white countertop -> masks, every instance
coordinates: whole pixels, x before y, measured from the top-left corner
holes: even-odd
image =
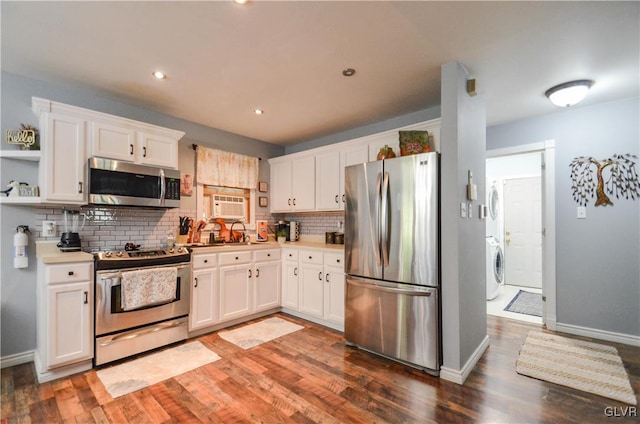
[[[56,241],[36,241],[36,257],[42,260],[43,263],[48,264],[82,262],[91,262],[94,260],[94,256],[89,253],[80,251],[76,252],[63,252],[58,249]]]
[[[274,241],[262,242],[253,242],[247,245],[233,244],[229,244],[213,246],[205,246],[193,247],[193,254],[204,253],[208,253],[234,251],[255,250],[279,248],[304,248],[324,250],[334,252],[344,252],[344,245],[332,244],[324,244],[324,236],[302,236],[301,240],[293,242],[278,243]]]

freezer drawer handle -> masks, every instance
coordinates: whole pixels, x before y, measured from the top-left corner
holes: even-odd
[[[411,289],[394,288],[377,285],[365,284],[353,280],[349,280],[347,284],[351,284],[355,286],[366,288],[373,290],[381,291],[399,294],[405,294],[409,295],[430,297],[432,293],[431,291],[410,290]]]

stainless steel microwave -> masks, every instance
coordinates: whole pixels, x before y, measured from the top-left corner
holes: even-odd
[[[89,159],[89,204],[99,205],[171,208],[180,207],[180,172],[176,170],[133,164],[121,161],[95,157]]]

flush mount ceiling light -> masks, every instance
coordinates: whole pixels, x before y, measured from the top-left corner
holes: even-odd
[[[349,77],[354,75],[356,72],[356,70],[352,68],[347,68],[342,71],[343,76]]]
[[[551,102],[560,107],[568,107],[576,104],[583,100],[589,90],[594,82],[590,80],[577,80],[558,85],[551,88],[546,91],[545,94],[551,101]]]
[[[252,0],[233,0],[233,2],[239,5],[246,5],[252,2],[250,1]]]
[[[260,109],[256,109],[254,110],[255,114],[260,115],[264,113],[264,111]]]
[[[160,71],[154,71],[152,75],[157,79],[162,80],[167,78],[166,74]]]

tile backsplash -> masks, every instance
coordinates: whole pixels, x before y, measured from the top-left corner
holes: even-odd
[[[171,231],[175,232],[178,225],[180,216],[196,216],[196,210],[179,208],[173,209],[152,209],[119,207],[115,208],[87,206],[70,209],[77,210],[86,215],[84,228],[80,232],[83,251],[91,252],[109,250],[122,250],[127,242],[143,245],[142,249],[152,249],[166,246],[167,234]],[[270,214],[257,211],[255,219],[268,221],[271,233],[277,220],[299,221],[302,235],[323,235],[328,231],[343,231],[344,221],[344,212],[332,212],[293,214]],[[37,211],[35,225],[30,228],[36,240],[44,240],[59,241],[64,228],[63,208],[39,207]],[[42,237],[42,224],[44,220],[56,221],[57,232],[55,237]]]

